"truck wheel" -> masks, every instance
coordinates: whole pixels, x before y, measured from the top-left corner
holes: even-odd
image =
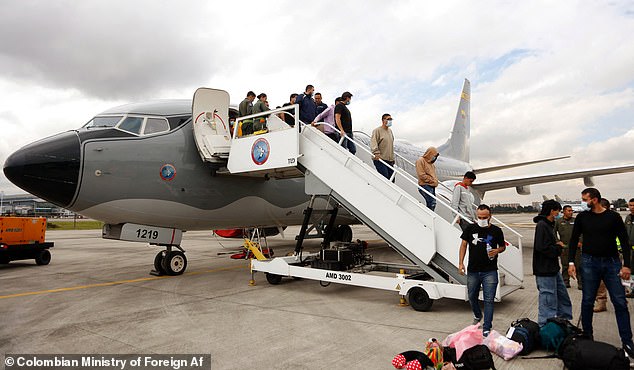
[[[162,266],[166,274],[174,276],[183,274],[186,269],[187,265],[187,261],[186,257],[184,253],[180,251],[173,251],[166,254],[162,262]]]
[[[163,268],[162,263],[166,253],[166,251],[159,251],[155,257],[154,262],[154,269],[161,275],[165,275],[166,273],[165,269]]]
[[[47,265],[50,263],[51,259],[51,254],[48,249],[44,249],[40,251],[39,251],[35,258],[35,261],[37,265]]]
[[[413,287],[408,293],[408,301],[412,308],[417,311],[428,311],[432,308],[433,301],[424,289],[419,287]]]
[[[266,278],[268,282],[272,285],[277,285],[281,283],[282,277],[281,275],[278,275],[270,273],[266,273]]]

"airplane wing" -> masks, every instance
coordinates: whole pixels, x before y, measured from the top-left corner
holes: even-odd
[[[581,178],[587,179],[596,176],[632,172],[634,172],[634,164],[628,164],[628,165],[579,170],[539,175],[516,177],[502,179],[478,181],[477,183],[472,185],[475,190],[482,194],[488,191],[516,187],[519,193],[521,188],[529,185]]]
[[[566,156],[562,156],[556,157],[537,160],[525,162],[522,162],[511,164],[502,165],[490,167],[474,169],[472,171],[478,174],[506,169],[518,167],[528,165],[540,163],[557,160],[570,158],[572,156],[568,155]]]

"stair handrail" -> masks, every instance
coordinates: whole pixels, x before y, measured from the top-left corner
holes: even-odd
[[[522,249],[522,235],[503,222],[493,215],[491,215],[492,219],[504,228],[508,229],[512,233],[518,238],[518,248]],[[415,164],[403,156],[395,152],[395,155],[401,158],[402,161],[410,165],[415,169]],[[362,131],[354,131],[354,134],[359,133],[365,136],[371,140],[371,136],[366,133]],[[452,190],[446,185],[441,182],[438,183],[443,186],[448,191],[452,192]],[[477,208],[477,204],[473,203],[472,202],[472,206]],[[466,219],[469,223],[473,223],[473,221]],[[408,174],[413,177],[409,172]]]
[[[388,181],[392,182],[396,175],[396,173],[400,174],[407,181],[413,184],[421,191],[421,190],[427,194],[432,197],[440,204],[447,208],[453,213],[457,215],[461,218],[468,221],[468,222],[473,223],[466,216],[461,214],[458,210],[452,208],[450,204],[432,194],[418,184],[417,180],[413,180],[413,176],[407,172],[397,167],[391,165],[379,158],[379,161],[394,171],[392,177]],[[339,129],[330,124],[326,122],[317,122],[313,125],[317,126],[320,125],[329,126],[339,133]],[[344,139],[351,140],[353,143],[358,144],[360,143],[344,134],[341,138],[338,143],[340,145],[342,144]],[[368,154],[373,155],[373,153],[364,146],[366,145],[361,145],[360,148]],[[304,125],[309,125],[311,124],[306,124],[301,121],[298,121]],[[427,207],[424,208],[428,209]]]

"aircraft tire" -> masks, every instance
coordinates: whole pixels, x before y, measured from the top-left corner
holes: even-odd
[[[335,233],[335,239],[336,241],[347,242],[347,243],[351,242],[353,237],[353,233],[351,227],[348,225],[339,225],[336,230]]]
[[[50,263],[51,259],[51,254],[49,250],[45,249],[44,249],[36,253],[35,260],[35,261],[37,265],[47,265]]]
[[[185,272],[187,265],[187,259],[184,253],[180,251],[171,251],[165,255],[162,262],[162,266],[168,276],[169,275],[174,276],[183,274]]]
[[[423,288],[417,287],[413,287],[415,288],[410,289],[408,293],[408,301],[410,305],[414,310],[419,311],[425,312],[430,310],[434,301],[429,297],[427,292]]]
[[[282,277],[281,275],[278,275],[270,273],[266,273],[266,278],[269,284],[273,285],[277,285],[281,283]]]
[[[154,262],[154,267],[155,271],[159,273],[160,275],[164,275],[167,273],[166,272],[162,265],[164,257],[166,253],[166,251],[159,251],[155,257]]]

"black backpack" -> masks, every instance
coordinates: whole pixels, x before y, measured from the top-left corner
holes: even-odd
[[[490,351],[487,346],[483,345],[477,345],[464,351],[458,363],[453,364],[457,369],[478,370],[491,369],[496,370],[494,363],[493,358]]]
[[[523,328],[527,330],[529,337],[529,343],[530,348],[527,348],[526,344],[522,343],[524,347],[521,353],[522,355],[527,354],[538,348],[541,341],[540,336],[540,328],[539,324],[527,318],[523,318],[515,321],[511,323],[511,327],[516,328]],[[516,340],[512,336],[511,339]]]
[[[564,341],[559,348],[558,357],[562,359],[566,367],[570,370],[598,370],[602,369],[611,370],[628,370],[630,366],[630,362],[623,349],[619,349],[607,343],[598,342],[580,335],[570,335]]]

